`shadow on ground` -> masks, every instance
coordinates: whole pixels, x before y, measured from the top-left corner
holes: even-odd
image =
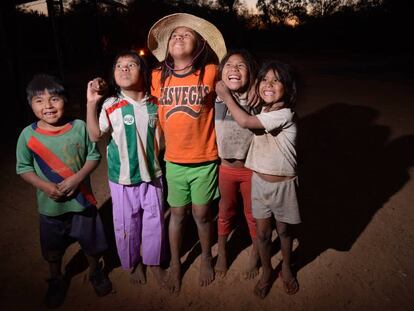
[[[299,270],[311,262],[326,250],[349,251],[360,235],[368,225],[375,214],[394,194],[400,190],[409,179],[408,169],[414,165],[414,135],[409,135],[390,140],[390,128],[374,123],[379,116],[378,111],[369,107],[342,103],[334,103],[299,120],[298,152],[299,173],[300,179],[302,224],[293,229],[300,244],[295,251],[293,260],[295,271]],[[100,207],[100,213],[108,240],[109,248],[103,256],[107,273],[120,266],[116,248],[112,218],[112,206],[110,198]],[[190,214],[185,225],[182,253],[187,255],[182,265],[183,276],[201,253],[201,248],[198,242],[197,228]],[[235,228],[228,243],[228,260],[229,268],[237,257],[251,242],[240,206]],[[66,267],[66,273],[71,277],[87,269],[87,262],[80,250],[70,261]],[[212,244],[217,243],[217,222],[214,220]],[[273,243],[273,255],[281,249],[277,238]],[[212,217],[217,216],[218,201],[212,204]],[[165,224],[167,229],[169,217]]]
[[[295,269],[301,269],[325,251],[332,248],[338,251],[349,251],[375,214],[409,179],[408,169],[414,164],[414,136],[410,135],[399,137],[390,141],[390,129],[386,126],[374,124],[379,115],[377,110],[368,107],[342,103],[334,103],[300,120],[298,141],[299,151],[299,170],[301,193],[301,213],[303,223],[296,228],[299,245],[295,252]]]

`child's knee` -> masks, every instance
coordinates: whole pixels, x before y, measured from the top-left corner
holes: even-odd
[[[209,212],[204,210],[205,211],[195,211],[193,208],[193,217],[196,223],[199,224],[205,224],[210,222],[210,214]]]
[[[271,241],[272,231],[273,230],[257,230],[256,234],[257,240],[260,243],[265,243]]]
[[[287,228],[280,231],[278,231],[279,240],[280,239],[286,239],[290,237],[290,234],[288,229]]]
[[[183,207],[183,209],[182,210],[178,208],[173,208],[171,209],[170,224],[171,222],[175,224],[182,225],[185,221],[187,217],[187,214]]]
[[[277,233],[279,237],[279,239],[285,239],[290,237],[291,236],[291,232],[290,232],[288,224],[284,223],[277,222],[276,226],[277,230]]]

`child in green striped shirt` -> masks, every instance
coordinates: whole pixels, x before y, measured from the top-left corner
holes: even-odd
[[[131,281],[135,284],[142,284],[146,282],[146,278],[143,268],[143,264],[151,267],[157,280],[161,283],[163,270],[159,267],[165,256],[164,211],[162,172],[158,159],[158,155],[161,145],[161,134],[157,116],[157,107],[154,99],[149,94],[149,72],[145,61],[134,51],[126,51],[116,56],[113,68],[114,95],[105,99],[98,118],[97,111],[98,103],[103,99],[103,95],[106,84],[100,77],[89,82],[87,90],[87,123],[89,135],[92,141],[99,141],[106,133],[110,137],[107,147],[108,175],[113,207],[113,217],[117,249],[122,268],[131,270]]]

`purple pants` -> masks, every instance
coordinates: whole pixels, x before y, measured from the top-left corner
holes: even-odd
[[[113,216],[115,235],[118,254],[120,258],[122,269],[129,269],[133,267],[142,260],[145,265],[158,265],[163,261],[165,253],[164,216],[163,210],[164,204],[162,179],[161,177],[149,183],[145,182],[130,186],[122,185],[109,181],[113,207]]]

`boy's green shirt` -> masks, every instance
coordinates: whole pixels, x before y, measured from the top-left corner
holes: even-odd
[[[79,171],[88,160],[99,161],[101,157],[96,145],[89,140],[85,122],[81,120],[75,120],[70,122],[62,129],[56,132],[49,131],[38,128],[36,122],[26,127],[21,133],[18,139],[16,151],[16,160],[17,158],[16,170],[17,174],[21,174],[29,172],[33,172],[41,178],[56,184]],[[71,212],[80,212],[89,206],[96,205],[96,201],[91,190],[90,182],[88,176],[80,185],[77,192],[71,198],[61,202],[57,202],[50,198],[41,190],[37,189],[37,196],[38,210],[40,214],[50,216],[56,216]]]

